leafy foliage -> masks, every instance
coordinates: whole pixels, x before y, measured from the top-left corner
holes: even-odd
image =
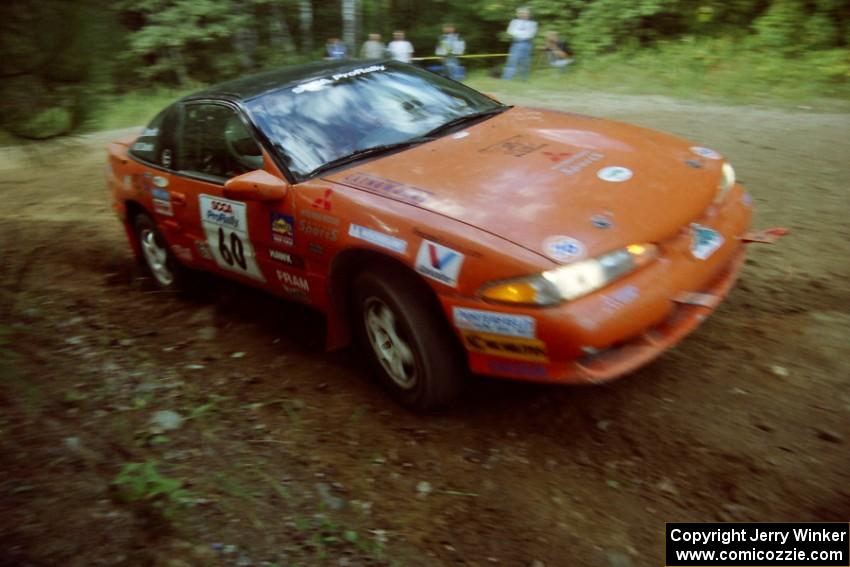
[[[386,42],[394,29],[405,29],[419,56],[432,54],[442,25],[451,21],[465,39],[470,53],[504,53],[508,45],[505,27],[519,4],[528,4],[542,31],[558,31],[583,61],[618,53],[629,54],[671,42],[723,38],[736,41],[737,48],[770,54],[778,63],[804,55],[816,62],[811,75],[835,82],[847,82],[848,50],[850,46],[850,4],[845,0],[527,0],[335,0],[331,2],[308,0],[93,0],[82,2],[59,0],[6,0],[0,7],[0,129],[21,137],[41,139],[67,133],[81,126],[106,100],[129,91],[159,87],[182,90],[265,68],[320,58],[327,38],[344,36],[356,44],[369,32],[381,33]],[[357,45],[348,46],[351,53],[359,52]]]
[[[188,492],[183,488],[180,480],[169,478],[162,475],[157,468],[156,462],[152,461],[141,463],[125,463],[119,473],[111,483],[119,489],[120,497],[129,502],[143,502],[158,510],[167,518],[172,516],[177,505],[185,505],[188,501]]]

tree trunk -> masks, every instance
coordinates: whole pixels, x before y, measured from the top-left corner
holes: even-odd
[[[312,54],[313,48],[313,32],[312,28],[313,18],[313,10],[311,0],[299,0],[299,11],[300,31],[302,43],[302,50],[304,54],[308,55]]]
[[[355,54],[357,50],[357,0],[342,0],[341,5],[342,11],[343,33],[343,41],[348,47],[350,54]]]
[[[294,54],[296,50],[288,25],[279,4],[274,3],[270,5],[269,33],[271,42],[274,48],[290,56]]]

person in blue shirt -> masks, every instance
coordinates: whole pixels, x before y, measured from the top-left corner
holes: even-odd
[[[348,53],[347,46],[337,38],[330,38],[326,44],[326,58],[336,60],[348,58]]]

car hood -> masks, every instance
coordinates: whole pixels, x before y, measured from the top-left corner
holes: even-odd
[[[712,203],[721,174],[722,161],[716,154],[703,157],[694,152],[692,144],[669,135],[626,124],[575,114],[519,108],[514,108],[483,122],[405,151],[376,159],[328,176],[332,181],[419,206],[484,230],[555,260],[543,241],[561,235],[580,241],[589,257],[632,243],[657,241],[668,238],[701,214]]]

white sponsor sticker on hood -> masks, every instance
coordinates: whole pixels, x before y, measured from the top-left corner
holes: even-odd
[[[585,253],[585,247],[580,241],[568,236],[557,235],[549,237],[544,241],[543,245],[544,253],[548,256],[560,262],[565,262],[574,260],[582,257]]]
[[[722,159],[722,156],[717,152],[709,148],[696,146],[689,148],[693,153],[701,157],[708,159],[717,160]]]
[[[617,166],[611,166],[601,169],[597,174],[599,179],[610,182],[625,182],[632,178],[633,172],[628,168]]]
[[[460,329],[471,330],[494,334],[526,338],[535,338],[535,320],[532,316],[507,314],[468,308],[453,307],[454,324]]]

